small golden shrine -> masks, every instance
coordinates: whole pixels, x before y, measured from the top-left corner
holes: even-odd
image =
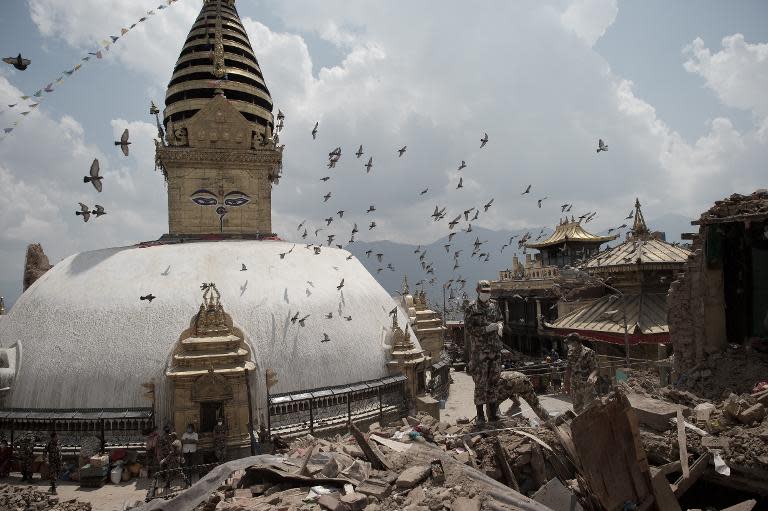
[[[220,300],[220,294],[214,283],[206,283],[201,286],[203,293],[203,301],[189,328],[183,332],[174,349],[166,375],[173,383],[172,413],[175,430],[181,433],[191,422],[200,436],[200,447],[206,447],[212,440],[213,429],[219,419],[223,420],[228,429],[230,447],[249,441],[248,426],[250,420],[248,410],[248,372],[254,370],[256,366],[251,360],[251,351],[245,342],[243,333],[233,325],[232,319],[224,310]]]

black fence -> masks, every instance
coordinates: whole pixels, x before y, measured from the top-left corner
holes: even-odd
[[[86,439],[98,439],[101,449],[110,446],[130,447],[143,446],[145,442],[144,431],[154,424],[154,416],[151,408],[91,409],[29,409],[7,408],[0,410],[0,430],[9,441],[15,441],[26,435],[35,435],[44,443],[47,439],[49,431],[56,431],[59,435],[59,440],[64,450],[82,446]]]
[[[330,387],[294,393],[277,394],[269,397],[268,416],[268,428],[270,436],[276,434],[289,436],[308,431],[313,434],[319,431],[328,432],[332,430],[345,428],[348,422],[361,422],[369,420],[378,420],[382,422],[404,415],[407,411],[405,384],[406,380],[405,376],[398,375],[377,380],[373,380],[345,386]]]

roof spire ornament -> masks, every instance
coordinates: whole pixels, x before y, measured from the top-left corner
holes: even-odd
[[[221,11],[221,6],[220,2],[217,6],[217,14],[215,28],[214,59],[214,76],[219,79],[225,78],[227,73],[225,65],[224,56],[223,33]]]
[[[638,198],[636,198],[634,218],[633,226],[631,231],[634,236],[639,236],[647,234],[650,232],[646,224],[643,214],[641,210],[641,205]]]
[[[401,290],[401,294],[404,296],[410,294],[409,286],[407,276],[407,274],[404,274],[403,282]]]

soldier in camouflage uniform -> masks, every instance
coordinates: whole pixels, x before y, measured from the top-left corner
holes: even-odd
[[[157,459],[161,462],[170,454],[171,450],[171,445],[172,441],[171,434],[171,429],[170,425],[165,424],[163,432],[160,436],[157,442]]]
[[[20,468],[22,475],[22,482],[31,481],[33,480],[33,474],[32,467],[34,459],[34,450],[35,440],[32,434],[22,437],[19,443],[19,458]]]
[[[535,392],[533,385],[528,377],[522,373],[515,371],[503,371],[500,376],[500,380],[498,390],[498,404],[509,398],[513,400],[515,408],[520,406],[519,398],[524,399],[540,419],[545,420],[549,420],[549,414],[541,405]]]
[[[50,439],[45,448],[45,452],[47,459],[50,484],[50,493],[55,495],[57,493],[56,488],[56,482],[61,471],[61,452],[57,434],[55,431],[50,433]]]
[[[227,429],[222,419],[218,419],[217,423],[213,430],[214,444],[214,451],[216,459],[218,462],[222,463],[226,461],[227,445]]]
[[[574,413],[580,414],[585,408],[596,396],[597,364],[595,352],[582,344],[581,337],[575,333],[571,333],[565,339],[568,349],[566,375],[566,383],[569,383]]]
[[[502,344],[500,339],[502,332],[501,316],[496,302],[490,299],[490,282],[482,279],[477,285],[478,300],[470,304],[465,311],[465,326],[470,345],[468,369],[473,378],[475,386],[474,399],[477,411],[477,424],[485,424],[485,416],[483,412],[483,404],[487,408],[488,420],[493,421],[498,420],[498,406],[497,389],[501,371],[502,359],[501,354]]]

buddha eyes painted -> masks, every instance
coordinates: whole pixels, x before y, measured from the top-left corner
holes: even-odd
[[[196,204],[200,206],[216,206],[222,204],[229,207],[237,207],[242,206],[250,202],[250,198],[247,194],[237,191],[233,191],[226,194],[222,200],[215,194],[207,190],[198,190],[189,197]]]

